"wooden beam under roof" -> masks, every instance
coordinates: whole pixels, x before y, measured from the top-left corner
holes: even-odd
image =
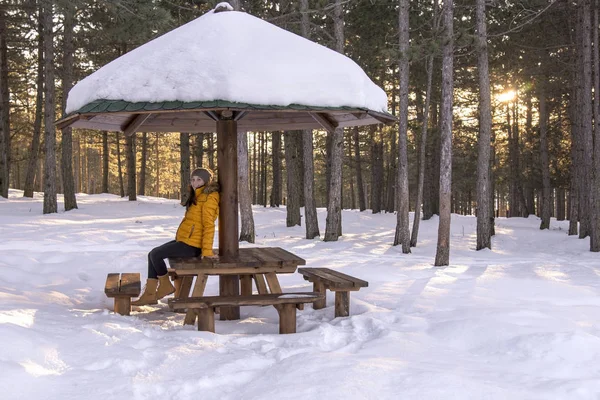
[[[335,121],[333,121],[324,113],[309,112],[309,115],[316,121],[325,129],[330,132],[332,132],[338,127],[338,123]]]
[[[135,115],[130,121],[123,129],[124,134],[127,136],[133,135],[144,123],[152,114],[150,113],[146,113],[148,114],[135,114]]]
[[[61,130],[68,127],[79,120],[81,118],[81,114],[74,114],[70,116],[69,116],[58,121],[57,121],[55,125],[57,129]]]

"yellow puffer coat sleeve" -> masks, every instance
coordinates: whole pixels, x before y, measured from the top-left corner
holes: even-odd
[[[207,201],[204,204],[201,210],[202,241],[201,246],[202,256],[213,256],[213,245],[215,229],[215,222],[219,214],[219,205],[220,197],[218,192],[213,192],[208,195]]]

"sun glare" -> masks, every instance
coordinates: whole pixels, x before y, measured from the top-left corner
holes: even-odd
[[[497,100],[500,102],[509,102],[515,99],[516,95],[516,93],[514,90],[511,90],[504,92],[497,95]]]

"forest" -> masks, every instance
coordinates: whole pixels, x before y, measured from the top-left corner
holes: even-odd
[[[478,216],[477,249],[491,248],[495,217],[540,217],[540,229],[549,229],[551,218],[570,221],[568,234],[590,239],[590,251],[600,251],[600,141],[595,137],[600,128],[600,105],[596,93],[600,92],[599,0],[312,0],[290,1],[242,0],[230,2],[236,8],[337,51],[353,59],[388,96],[389,112],[398,117],[399,124],[344,129],[341,171],[332,171],[331,135],[325,131],[313,130],[314,206],[327,208],[332,174],[341,173],[341,208],[379,213],[398,213],[398,231],[408,232],[408,211],[415,211],[410,245],[417,245],[418,221],[439,214],[441,226],[451,213]],[[112,193],[135,200],[138,195],[176,198],[186,195],[190,167],[203,165],[218,170],[215,132],[139,132],[129,138],[118,132],[55,128],[54,122],[64,115],[67,94],[76,82],[125,53],[212,10],[218,1],[187,0],[5,0],[0,7],[0,196],[7,198],[9,188],[23,190],[24,196],[53,190],[65,194],[65,210],[77,208],[74,193]],[[288,206],[288,226],[301,224],[299,207],[305,205],[303,148],[294,132],[247,132],[247,175],[249,202],[267,207]],[[448,264],[445,254],[436,264]]]

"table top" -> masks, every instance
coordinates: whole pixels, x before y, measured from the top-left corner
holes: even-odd
[[[194,257],[184,258],[169,258],[169,263],[171,267],[179,275],[196,275],[200,274],[215,275],[230,275],[276,273],[294,273],[299,265],[306,265],[305,260],[283,249],[274,247],[268,247],[264,248],[240,248],[238,257],[234,259],[221,260],[219,257],[214,259]],[[219,254],[217,249],[214,254]]]

